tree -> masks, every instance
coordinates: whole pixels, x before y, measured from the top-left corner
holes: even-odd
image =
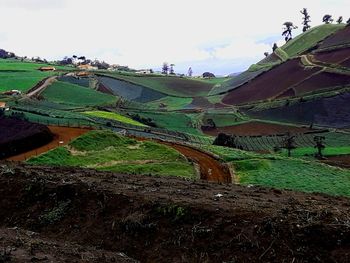
[[[162,74],[166,74],[167,76],[169,69],[169,67],[167,62],[164,62],[162,68]]]
[[[204,72],[202,75],[203,78],[215,78],[216,77],[213,73],[209,72]]]
[[[210,128],[214,128],[215,130],[216,126],[216,125],[213,119],[207,119],[207,124]]]
[[[303,32],[305,32],[309,29],[310,29],[311,26],[308,24],[311,22],[310,17],[306,8],[302,8],[304,9],[300,11],[301,13],[302,15],[303,13],[303,23],[302,21],[303,28]]]
[[[314,139],[314,141],[316,145],[313,147],[317,148],[318,152],[316,153],[316,157],[318,158],[322,158],[323,156],[322,152],[325,148],[326,147],[324,143],[325,137],[323,136],[315,136]]]
[[[341,24],[343,22],[343,18],[344,17],[340,16],[337,21],[338,24]]]
[[[193,71],[191,67],[188,69],[188,76],[191,77],[192,77]]]
[[[334,21],[332,17],[332,15],[327,14],[325,15],[324,16],[322,21],[326,24],[329,24],[333,22]]]
[[[347,25],[350,25],[350,17],[347,21]]]
[[[235,136],[231,136],[223,133],[219,133],[217,137],[215,139],[213,143],[213,145],[215,145],[227,147],[236,148],[237,146],[236,142],[236,138]]]
[[[286,37],[285,38],[286,43],[287,42],[291,40],[292,38],[292,31],[293,29],[297,29],[299,27],[295,26],[292,22],[286,22],[282,25],[284,25],[282,36]]]
[[[288,157],[292,156],[291,155],[291,151],[296,148],[295,141],[295,136],[290,135],[290,133],[287,133],[285,138],[282,143],[282,147],[281,148],[287,149],[288,153]]]
[[[267,57],[269,56],[269,53],[268,52],[264,52],[264,56]]]
[[[276,44],[275,42],[272,48],[273,52],[278,48],[277,42]]]
[[[170,64],[170,74],[174,75],[175,73],[174,72],[174,68],[175,64],[171,63],[173,64]]]

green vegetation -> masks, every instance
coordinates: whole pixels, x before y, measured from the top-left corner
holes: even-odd
[[[314,27],[304,33],[301,34],[289,41],[283,46],[281,48],[291,57],[298,55],[308,50],[327,37],[332,34],[341,29],[346,25],[343,24],[327,24]]]
[[[134,120],[130,118],[114,112],[96,111],[87,111],[83,113],[86,114],[90,116],[97,117],[114,120],[117,121],[124,123],[133,125],[138,126],[145,126],[143,127],[147,126]]]
[[[277,188],[278,189],[287,189],[308,192],[318,192],[333,195],[339,195],[350,196],[350,170],[333,167],[314,161],[306,160],[295,158],[289,158],[278,155],[270,154],[261,154],[234,149],[211,145],[200,148],[218,155],[226,162],[231,163],[235,170],[236,180],[244,185],[258,185]]]
[[[285,61],[289,59],[289,57],[287,53],[281,48],[278,48],[274,51],[277,56],[283,61]]]
[[[151,109],[160,109],[167,108],[165,109],[170,110],[183,109],[184,108],[192,102],[192,98],[184,98],[167,96],[158,100],[147,103],[147,106]]]
[[[117,135],[117,134],[110,131],[92,131],[83,135],[72,142],[67,146],[57,148],[37,157],[32,158],[28,162],[32,164],[40,164],[61,166],[62,165],[83,167],[129,174],[136,174],[167,175],[184,177],[189,178],[195,178],[195,171],[193,166],[179,153],[173,149],[157,143],[147,141],[139,142],[133,139]]]
[[[327,147],[327,145],[323,152],[323,156],[328,156],[345,155],[350,154],[350,146],[336,147]],[[306,147],[302,148],[298,148],[293,150],[292,152],[292,156],[294,157],[313,156],[317,151],[317,149],[313,147]]]
[[[0,59],[0,92],[11,90],[19,90],[25,92],[35,86],[39,82],[43,79],[50,76],[59,74],[56,72],[42,72],[37,69],[43,66],[48,66],[47,64],[43,64],[27,62],[22,62],[17,60],[11,59]],[[69,68],[61,67],[55,65],[54,67],[57,69],[67,69]]]
[[[58,81],[46,88],[42,95],[45,99],[51,102],[62,104],[81,106],[88,106],[107,105],[115,103],[117,99],[114,96],[106,94],[87,88],[65,82]]]

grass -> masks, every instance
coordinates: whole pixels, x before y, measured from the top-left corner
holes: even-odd
[[[306,32],[299,35],[287,43],[280,48],[283,50],[291,57],[298,55],[308,50],[313,47],[318,43],[330,35],[343,28],[345,24],[330,24],[326,25],[322,25],[318,26],[312,28]]]
[[[146,127],[147,126],[134,120],[130,118],[114,112],[96,111],[87,111],[82,113],[90,116],[97,117],[114,120],[117,121],[124,123],[133,125],[138,126]]]
[[[47,64],[43,64],[27,62],[23,62],[11,59],[0,59],[0,93],[9,90],[19,90],[25,92],[30,89],[43,79],[50,76],[59,74],[56,72],[42,72],[37,69],[43,66],[47,66]],[[54,66],[58,69],[69,69],[64,67]]]
[[[48,101],[61,104],[80,106],[86,106],[109,105],[115,103],[117,99],[114,96],[106,94],[87,88],[72,84],[66,82],[56,81],[46,89],[41,95]]]
[[[236,149],[210,145],[212,146],[201,146],[202,149],[213,153],[220,157],[223,161],[231,163],[235,170],[236,181],[244,185],[258,185],[267,187],[271,187],[279,189],[286,189],[312,193],[318,192],[333,195],[350,196],[350,171],[345,169],[330,166],[315,161],[305,160],[297,158],[289,158],[278,155],[270,154],[261,154],[243,151]]]
[[[147,103],[147,106],[151,109],[158,109],[167,108],[165,109],[170,110],[183,109],[184,108],[192,102],[192,98],[184,98],[168,96],[163,98]],[[159,106],[161,105],[164,105],[164,107]]]
[[[327,147],[322,151],[323,155],[327,157],[328,156],[346,155],[350,154],[350,146],[336,147],[329,147],[325,146]],[[298,148],[292,151],[292,156],[294,157],[313,156],[314,156],[317,151],[318,150],[312,147],[306,147],[304,148]],[[285,156],[287,155],[287,151],[283,151],[283,153]]]
[[[157,143],[146,141],[140,142],[130,138],[120,136],[110,131],[92,131],[85,134],[73,141],[67,146],[57,148],[39,156],[30,159],[27,163],[34,164],[41,164],[59,166],[75,166],[89,168],[93,168],[99,170],[110,171],[128,174],[137,174],[171,176],[176,176],[188,178],[196,178],[194,167],[179,153],[173,149]]]

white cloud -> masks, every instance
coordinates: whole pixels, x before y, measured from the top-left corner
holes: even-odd
[[[0,18],[0,30],[0,39],[0,47],[13,51],[21,55],[44,57],[50,59],[57,59],[67,55],[80,54],[92,58],[99,58],[112,63],[127,64],[133,67],[155,67],[165,61],[181,64],[193,61],[222,60],[246,59],[250,61],[254,58],[262,58],[264,51],[271,51],[270,43],[260,43],[262,39],[281,35],[283,22],[289,20],[300,26],[301,20],[300,10],[306,6],[309,10],[313,26],[321,23],[322,16],[326,13],[331,13],[335,17],[342,15],[346,16],[345,10],[350,10],[350,1],[336,0],[295,0],[286,6],[277,0],[247,0],[243,1],[221,0],[214,1],[204,0],[181,0],[169,2],[161,0],[98,0],[0,0],[0,7],[2,11]],[[232,71],[240,70],[232,67]],[[300,32],[300,27],[295,33]]]

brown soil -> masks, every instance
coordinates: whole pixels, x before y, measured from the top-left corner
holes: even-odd
[[[350,37],[349,39],[350,31],[350,27],[348,26],[343,29],[336,32],[336,33],[325,39],[319,48],[319,49],[323,49],[336,46],[348,44],[350,43]]]
[[[288,132],[293,133],[303,133],[311,130],[310,129],[302,127],[290,126],[278,124],[267,123],[255,121],[250,122],[237,125],[231,126],[212,128],[202,128],[203,132],[208,135],[215,136],[219,134],[219,133],[232,134],[239,136],[259,136],[259,135],[263,136],[280,134],[284,134]]]
[[[45,125],[33,123],[26,121],[13,118],[0,118],[0,160],[29,150],[34,149],[51,141],[53,137],[50,131]]]
[[[350,239],[349,224],[350,212],[349,199],[276,190],[263,188],[211,183],[203,181],[191,181],[170,177],[133,176],[94,171],[88,169],[41,167],[3,163],[0,167],[0,226],[1,232],[0,257],[17,262],[28,262],[29,260],[16,260],[21,254],[35,262],[46,257],[55,262],[125,262],[117,257],[119,252],[142,262],[338,262],[350,262]],[[85,253],[96,261],[84,260]],[[19,231],[7,230],[17,226]]]
[[[350,81],[350,75],[326,72],[322,72],[315,75],[296,86],[294,89],[296,91],[297,95],[300,95],[308,92],[320,90],[329,88],[334,87],[338,87],[345,86],[349,85]]]
[[[334,50],[327,52],[318,53],[314,55],[314,58],[318,61],[319,61],[331,64],[338,64],[350,57],[350,48],[343,48],[345,49]]]
[[[223,98],[222,102],[229,105],[236,104],[242,104],[250,102],[259,101],[277,97],[278,96],[287,90],[292,86],[295,85],[320,70],[320,68],[314,67],[310,69],[302,66],[299,59],[294,59],[284,63],[281,65],[274,68],[254,79],[250,82],[238,88],[231,91]]]
[[[333,166],[337,166],[339,167],[346,168],[350,169],[350,155],[338,155],[340,156],[335,156],[327,157],[323,162]]]
[[[159,142],[165,145],[169,146],[173,148],[181,153],[189,159],[198,164],[200,168],[200,178],[207,181],[225,183],[231,183],[232,181],[231,175],[229,169],[213,157],[205,153],[191,147],[167,142]]]
[[[59,146],[65,145],[69,143],[70,141],[91,130],[92,129],[84,128],[74,128],[68,127],[52,126],[48,126],[48,127],[52,134],[54,134],[54,138],[51,142],[33,150],[28,151],[21,154],[10,157],[6,160],[17,161],[23,161],[28,159],[31,157],[36,156],[42,153],[46,152]]]

